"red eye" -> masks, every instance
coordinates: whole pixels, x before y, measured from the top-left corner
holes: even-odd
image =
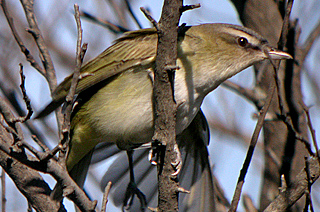
[[[247,39],[243,37],[239,37],[238,39],[238,43],[241,47],[245,47],[248,43],[248,40]]]

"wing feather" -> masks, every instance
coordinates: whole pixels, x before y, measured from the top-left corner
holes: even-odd
[[[94,85],[111,77],[119,74],[127,70],[137,66],[152,66],[156,56],[157,34],[155,29],[143,29],[126,33],[124,36],[116,40],[115,44],[107,49],[94,59],[90,61],[82,67],[80,72],[82,77],[79,81],[76,90],[76,94],[78,94]],[[40,118],[49,114],[64,102],[70,88],[72,79],[72,74],[64,79],[64,81],[57,87],[52,96],[52,101],[36,118]]]

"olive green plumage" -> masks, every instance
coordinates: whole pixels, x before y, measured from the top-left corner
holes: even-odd
[[[117,40],[114,44],[81,68],[81,76],[76,91],[79,103],[73,113],[71,123],[71,135],[70,148],[67,160],[67,166],[69,171],[100,142],[110,142],[115,143],[122,149],[129,149],[141,144],[150,142],[153,134],[153,107],[152,102],[153,74],[156,54],[157,40],[157,32],[153,29],[144,29],[127,33]],[[178,135],[186,129],[196,115],[205,96],[220,84],[227,79],[253,64],[268,58],[268,54],[273,59],[290,59],[290,55],[270,47],[267,41],[252,30],[239,26],[224,24],[204,24],[180,29],[178,41],[178,55],[177,64],[179,68],[176,72],[174,82],[174,93],[177,104],[176,131]],[[61,83],[53,94],[53,101],[39,116],[44,116],[52,111],[64,101],[70,87],[72,76],[69,76]]]

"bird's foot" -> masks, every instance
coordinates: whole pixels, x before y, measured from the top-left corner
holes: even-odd
[[[141,211],[145,211],[147,204],[146,198],[144,194],[139,190],[135,182],[130,181],[127,187],[124,201],[123,208],[123,209],[128,210],[129,210],[133,203],[134,197],[136,194],[140,201],[141,207]]]
[[[173,151],[175,152],[176,156],[171,164],[175,172],[170,175],[174,176],[178,175],[181,170],[182,166],[182,159],[180,151],[177,144],[175,144]],[[153,146],[153,147],[149,152],[148,158],[151,164],[153,165],[157,165],[157,163],[159,155],[159,150],[157,147],[159,146],[155,146],[158,144],[154,145]]]

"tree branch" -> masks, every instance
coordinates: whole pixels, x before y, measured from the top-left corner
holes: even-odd
[[[291,207],[295,202],[301,198],[301,196],[305,194],[305,192],[308,188],[309,183],[313,184],[319,177],[320,173],[320,168],[319,163],[317,158],[313,157],[309,159],[309,170],[310,182],[308,182],[308,178],[306,170],[304,169],[297,175],[294,181],[290,184],[288,188],[283,191],[280,192],[280,193],[271,203],[264,211],[265,212],[276,212],[287,211],[287,209]]]
[[[52,60],[41,33],[37,23],[33,8],[33,1],[25,0],[20,0],[21,3],[25,12],[26,18],[28,22],[30,28],[27,30],[33,37],[37,45],[40,52],[43,64],[46,71],[45,73],[45,77],[49,84],[49,87],[52,93],[54,89],[55,89],[57,85],[57,81],[55,73],[54,66]]]
[[[14,23],[13,19],[10,14],[7,8],[5,0],[1,0],[0,3],[3,11],[8,23],[12,33],[16,41],[20,48],[21,52],[25,54],[26,59],[38,72],[44,76],[46,76],[46,70],[45,70],[36,62],[34,58],[30,52],[25,46],[16,29]]]

